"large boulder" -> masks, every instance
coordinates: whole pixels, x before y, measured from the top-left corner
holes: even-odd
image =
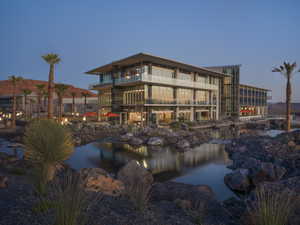
[[[249,191],[250,189],[250,181],[248,177],[249,171],[246,169],[240,169],[225,175],[224,180],[225,184],[231,189],[236,191],[245,192]]]
[[[278,180],[282,178],[286,172],[286,169],[282,167],[275,165],[269,162],[262,162],[259,166],[251,168],[251,170],[250,177],[252,182],[255,186],[262,182],[267,181],[274,181]]]
[[[133,133],[127,133],[124,135],[120,136],[120,140],[124,142],[128,142],[130,139],[134,137]]]
[[[143,144],[145,142],[140,138],[136,137],[133,137],[129,140],[129,144],[134,146],[138,146]]]
[[[118,179],[124,183],[125,185],[129,183],[130,182],[136,182],[134,183],[140,182],[146,185],[152,185],[154,179],[153,178],[152,174],[147,169],[140,165],[137,161],[131,160],[130,162],[126,164],[123,168],[121,168],[117,175]]]
[[[188,141],[184,139],[183,139],[179,141],[176,145],[177,148],[182,149],[186,149],[190,147],[190,145],[189,141]]]
[[[107,195],[116,196],[120,195],[122,192],[124,188],[124,186],[122,182],[118,180],[114,179],[104,170],[100,168],[84,168],[79,171],[79,172],[84,181],[84,186],[87,190],[92,191],[101,192]]]
[[[8,185],[8,177],[0,175],[0,188],[6,188]]]
[[[155,146],[162,146],[164,145],[164,141],[163,138],[157,137],[150,137],[147,143],[148,145]]]

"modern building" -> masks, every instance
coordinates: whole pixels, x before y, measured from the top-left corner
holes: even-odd
[[[17,98],[17,110],[22,111],[29,111],[34,114],[37,110],[38,105],[36,104],[38,100],[38,90],[36,85],[40,85],[41,84],[45,85],[45,90],[47,93],[47,88],[48,82],[39,80],[23,79],[17,86],[16,92]],[[63,97],[63,113],[70,113],[72,110],[72,102],[73,98],[70,93],[75,93],[75,112],[83,113],[85,108],[85,99],[82,95],[82,93],[88,93],[90,97],[87,97],[87,103],[86,105],[87,111],[93,111],[95,112],[98,108],[98,98],[96,94],[90,91],[85,89],[77,88],[71,85],[67,85],[68,87],[66,93]],[[12,103],[13,87],[11,81],[7,80],[2,80],[0,83],[0,110],[7,111],[12,111]],[[44,112],[47,110],[47,96],[42,97],[41,111]],[[24,89],[32,91],[27,97],[27,109],[25,109],[25,97],[23,93]],[[54,92],[54,110],[57,110],[58,106],[58,97]]]
[[[91,70],[85,73],[99,76],[99,82],[91,85],[90,89],[97,90],[99,98],[99,116],[100,120],[107,120],[107,114],[110,112],[120,115],[118,119],[122,123],[166,123],[181,120],[187,121],[218,120],[222,118],[234,117],[238,118],[240,114],[239,87],[239,73],[240,65],[220,67],[199,67],[176,61],[143,53],[140,53],[135,55],[101,66]]]

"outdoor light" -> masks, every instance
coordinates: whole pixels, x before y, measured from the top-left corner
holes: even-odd
[[[0,117],[0,121],[2,121],[2,117]]]
[[[76,116],[79,116],[79,113],[76,113]]]
[[[67,117],[66,119],[65,117],[64,122],[67,123],[68,121]]]
[[[144,160],[143,161],[143,166],[146,168],[148,168],[147,162]]]
[[[86,121],[86,117],[84,115],[83,120],[84,121]]]

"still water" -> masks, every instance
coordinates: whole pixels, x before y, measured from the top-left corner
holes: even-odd
[[[106,142],[95,142],[76,148],[75,152],[67,162],[72,167],[76,169],[96,167],[100,167],[110,172],[115,172],[128,161],[135,160],[152,172],[157,181],[162,181],[171,180],[173,181],[196,185],[201,184],[209,185],[216,194],[216,197],[221,200],[234,196],[234,193],[229,190],[224,183],[224,175],[232,171],[225,167],[231,163],[231,162],[226,153],[223,144],[215,144],[211,143],[203,144],[185,153],[179,153],[169,148],[165,148],[163,151],[159,151],[150,149],[145,146],[134,148],[129,145]]]

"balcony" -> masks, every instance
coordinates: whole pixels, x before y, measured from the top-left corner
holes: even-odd
[[[115,82],[116,85],[125,85],[129,83],[140,82],[158,84],[171,86],[182,87],[201,89],[210,90],[218,90],[218,86],[217,85],[199,82],[197,82],[186,80],[177,79],[159,76],[154,75],[142,74],[143,75],[138,75],[116,79]],[[112,84],[112,80],[108,80],[93,84],[92,84],[88,87],[91,89],[99,88],[99,87]]]

